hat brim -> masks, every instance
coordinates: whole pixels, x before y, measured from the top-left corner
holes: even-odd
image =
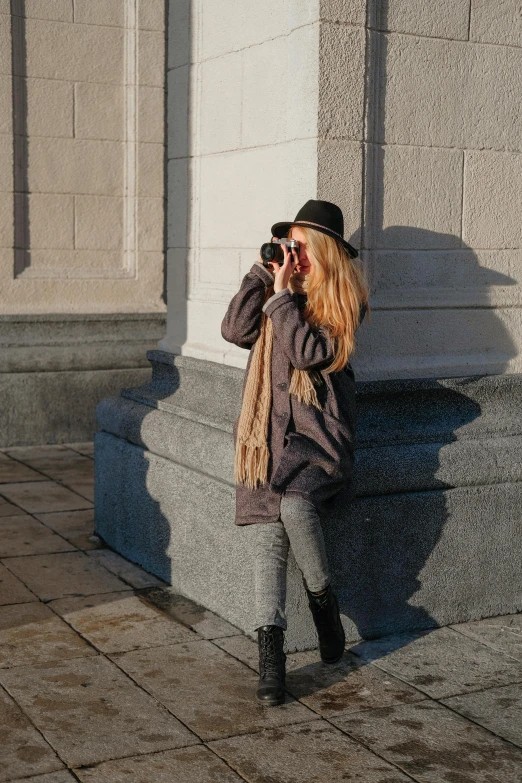
[[[271,229],[272,235],[280,239],[287,235],[291,227],[295,225],[299,227],[307,227],[317,231],[319,231],[340,241],[347,250],[349,254],[352,258],[357,258],[359,254],[357,249],[355,248],[348,242],[335,233],[330,231],[326,228],[321,228],[314,224],[308,223],[304,221],[297,222],[279,222],[273,225]]]

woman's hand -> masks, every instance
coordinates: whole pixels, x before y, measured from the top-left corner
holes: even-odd
[[[290,253],[286,245],[282,245],[284,256],[284,261],[282,265],[275,261],[270,262],[275,273],[274,282],[274,294],[288,287],[288,283],[291,276],[296,267],[298,257],[295,248],[292,248]]]

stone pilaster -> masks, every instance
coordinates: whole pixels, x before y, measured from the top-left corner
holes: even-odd
[[[252,526],[235,527],[232,424],[239,411],[242,373],[248,353],[222,341],[219,326],[228,303],[275,220],[291,217],[309,197],[331,199],[343,206],[347,238],[359,248],[372,290],[372,317],[360,330],[353,364],[358,380],[358,432],[355,482],[322,525],[349,640],[520,611],[517,570],[520,559],[519,510],[522,489],[520,467],[520,288],[516,260],[520,255],[519,197],[520,145],[515,99],[519,52],[510,32],[516,4],[494,8],[466,0],[428,5],[397,0],[246,3],[240,16],[226,3],[171,3],[169,46],[169,307],[167,335],[149,356],[153,369],[151,382],[98,405],[96,509],[98,531],[112,546],[251,634],[254,599]],[[317,644],[293,553],[289,553],[287,649],[305,649]]]

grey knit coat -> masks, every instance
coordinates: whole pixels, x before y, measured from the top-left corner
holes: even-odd
[[[268,445],[270,453],[267,482],[254,489],[236,484],[236,504],[235,525],[278,521],[281,495],[299,495],[313,503],[320,513],[327,511],[337,492],[351,481],[354,458],[355,436],[355,383],[353,370],[350,363],[337,373],[322,373],[322,385],[316,387],[317,396],[324,410],[300,402],[289,390],[292,368],[322,370],[334,360],[333,347],[324,326],[313,330],[303,317],[302,310],[306,302],[306,295],[292,292],[287,288],[274,294],[264,303],[267,287],[273,284],[273,275],[257,260],[243,279],[239,290],[231,300],[221,326],[221,333],[224,339],[246,349],[251,349],[259,336],[262,310],[271,318],[273,326],[272,373],[272,402],[268,430]],[[251,351],[247,363],[243,385],[243,394],[252,356]],[[237,436],[238,416],[233,427],[234,447]],[[360,311],[359,325],[363,320],[366,310],[364,305]]]

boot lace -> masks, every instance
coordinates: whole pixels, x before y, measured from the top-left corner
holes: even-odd
[[[271,634],[262,634],[261,641],[262,665],[265,674],[271,672],[278,674],[279,672],[280,674],[281,662],[278,655],[278,646],[276,638]]]

